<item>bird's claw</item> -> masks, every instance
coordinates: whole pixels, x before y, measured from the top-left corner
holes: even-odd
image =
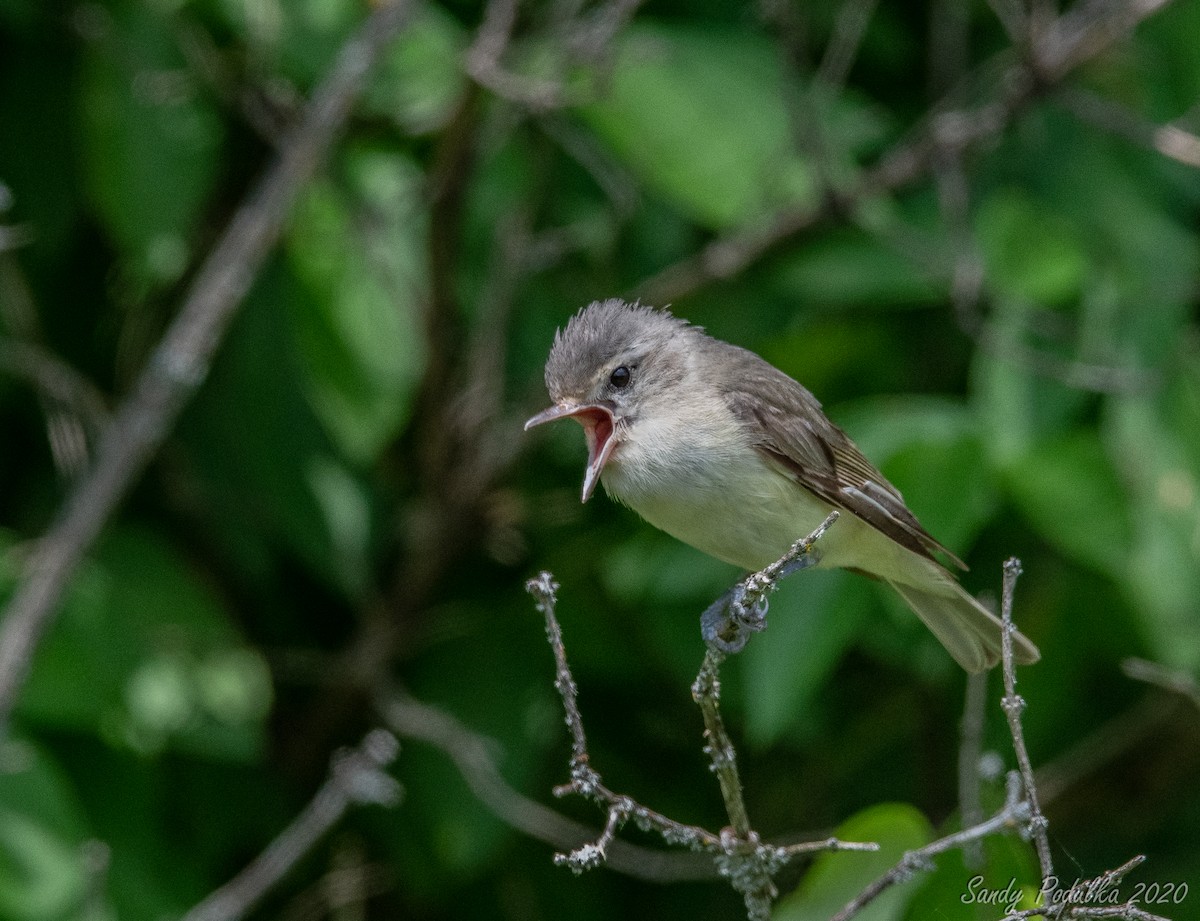
[[[702,616],[702,637],[707,644],[726,654],[738,653],[746,644],[752,634],[767,629],[766,617],[769,606],[767,597],[761,594],[750,604],[745,603],[746,588],[743,583],[738,583],[711,605]]]

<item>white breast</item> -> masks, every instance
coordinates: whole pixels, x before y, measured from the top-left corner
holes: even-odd
[[[748,569],[758,569],[779,558],[795,540],[814,530],[832,508],[765,462],[749,442],[737,421],[718,398],[712,401],[694,397],[675,402],[666,412],[643,411],[613,454],[601,479],[610,496],[629,506],[654,526],[710,555]],[[831,531],[824,550],[829,551],[836,542]],[[723,411],[707,411],[714,406]]]

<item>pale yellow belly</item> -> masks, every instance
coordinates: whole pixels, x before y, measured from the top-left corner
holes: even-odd
[[[714,466],[704,471],[691,470],[674,477],[637,478],[617,464],[605,472],[603,480],[606,490],[617,500],[631,507],[655,527],[712,556],[754,571],[780,558],[796,540],[812,532],[825,518],[833,507],[752,455],[746,463]],[[853,566],[885,577],[902,563],[895,553],[904,549],[849,513],[844,513],[820,543],[821,567]]]

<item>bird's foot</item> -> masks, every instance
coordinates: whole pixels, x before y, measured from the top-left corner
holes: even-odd
[[[801,547],[799,541],[784,557],[759,572],[749,575],[716,600],[703,614],[701,619],[702,637],[707,645],[725,654],[737,653],[744,647],[753,633],[762,632],[767,627],[768,596],[782,579],[796,572],[817,565],[821,555],[812,548],[810,543]]]
[[[703,638],[706,643],[723,653],[730,654],[739,652],[747,643],[751,634],[765,630],[767,624],[766,620],[769,604],[765,594],[759,594],[751,600],[746,600],[747,590],[745,582],[739,582],[712,604],[703,614],[701,620]]]

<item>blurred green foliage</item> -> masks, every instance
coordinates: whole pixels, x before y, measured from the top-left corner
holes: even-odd
[[[696,617],[739,573],[659,534],[602,497],[579,506],[583,441],[573,427],[522,437],[520,422],[545,402],[540,370],[556,327],[590,299],[640,292],[647,279],[714,240],[760,230],[780,209],[819,208],[831,189],[845,194],[889,147],[919,132],[935,86],[955,86],[958,106],[1002,93],[1004,33],[985,3],[878,4],[843,86],[815,77],[846,3],[649,3],[600,47],[605,5],[529,4],[495,72],[473,50],[484,7],[460,1],[424,6],[378,67],[345,137],[292,213],[283,243],[257,279],[204,385],[153,466],[79,572],[34,665],[0,761],[0,919],[174,918],[244,866],[310,798],[334,751],[377,723],[368,690],[385,675],[489,738],[506,781],[535,800],[565,779],[567,749],[548,651],[522,581],[544,567],[562,582],[560,612],[597,766],[610,786],[682,821],[725,825],[688,690],[702,655]],[[1200,918],[1200,712],[1122,676],[1120,660],[1136,654],[1200,679],[1200,171],[1151,149],[1166,138],[1200,147],[1200,1],[1178,0],[1020,112],[993,143],[895,192],[854,199],[731,278],[691,286],[672,308],[717,335],[756,350],[806,384],[901,490],[931,531],[973,565],[964,584],[995,595],[1004,557],[1024,559],[1016,616],[1045,657],[1019,676],[1061,876],[1087,878],[1142,852],[1151,858],[1133,879],[1191,886],[1180,904],[1146,906],[1175,919]],[[56,366],[10,360],[17,345],[66,361],[111,408],[121,400],[211,245],[367,5],[357,0],[0,1],[0,400],[0,597],[71,488],[80,443],[93,447],[106,418],[46,383]],[[826,854],[783,875],[779,919],[824,919],[907,850],[957,827],[956,759],[964,677],[897,600],[855,574],[820,573],[793,578],[773,601],[770,630],[725,668],[727,716],[739,744],[750,814],[763,834],[877,839],[880,854]],[[331,917],[328,882],[352,868],[363,918],[736,918],[739,899],[719,882],[655,885],[600,871],[577,879],[551,865],[552,846],[517,834],[477,798],[444,752],[411,740],[396,765],[407,795],[399,809],[357,812],[297,869],[254,917]],[[1013,836],[989,841],[979,867],[954,852],[875,903],[863,919],[998,918],[1002,912],[961,899],[971,878],[1037,887],[1031,849]],[[984,745],[1013,763],[992,677]],[[955,12],[966,20],[957,58],[931,36]],[[952,297],[964,253],[981,269],[977,297]],[[1080,115],[1079,93],[1107,99],[1108,123]],[[569,800],[554,806],[598,827],[596,811]],[[1002,779],[988,775],[985,808],[1002,801]]]

